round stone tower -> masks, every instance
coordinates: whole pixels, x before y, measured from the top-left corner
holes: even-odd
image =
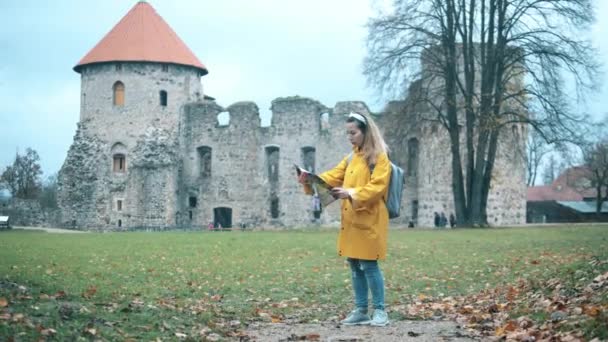
[[[205,67],[158,14],[151,5],[144,1],[139,1],[125,16],[93,49],[81,59],[73,69],[81,74],[81,110],[80,121],[84,122],[102,138],[117,139],[124,143],[134,142],[131,137],[150,125],[172,131],[177,122],[177,116],[182,104],[204,98],[200,77],[208,73]],[[124,132],[124,137],[118,132]]]
[[[180,169],[178,143],[180,112],[185,104],[204,99],[201,77],[208,73],[206,68],[147,1],[139,1],[101,41],[79,61],[74,70],[81,74],[81,103],[79,129],[59,176],[60,186],[59,202],[62,207],[64,224],[78,226],[84,225],[103,229],[142,226],[166,226],[174,224],[178,213],[175,205],[178,189],[177,180]]]

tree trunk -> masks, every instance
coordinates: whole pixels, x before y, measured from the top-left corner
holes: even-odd
[[[469,217],[467,214],[467,200],[465,195],[462,168],[460,154],[460,142],[459,138],[460,132],[458,122],[458,112],[456,95],[457,91],[457,77],[456,36],[455,20],[454,16],[456,12],[452,1],[448,1],[448,7],[446,11],[446,30],[443,43],[446,57],[445,64],[445,87],[446,97],[447,117],[448,125],[447,129],[449,133],[452,158],[452,189],[456,214],[457,223],[460,225],[469,225]]]

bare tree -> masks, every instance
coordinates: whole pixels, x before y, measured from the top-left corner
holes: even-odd
[[[13,197],[29,199],[36,197],[41,188],[40,179],[42,172],[39,162],[40,158],[37,152],[31,148],[27,148],[25,155],[16,154],[15,159],[12,165],[7,166],[0,177],[0,184],[11,192]]]
[[[536,130],[531,130],[529,133],[528,139],[526,147],[526,174],[527,186],[534,186],[538,175],[539,169],[545,156],[550,150],[547,144],[541,136]]]
[[[39,202],[43,208],[57,208],[58,205],[57,200],[57,190],[58,186],[57,181],[57,174],[55,173],[46,178],[42,186],[39,196]]]
[[[587,136],[587,143],[581,146],[583,157],[583,165],[587,172],[585,173],[587,180],[586,184],[588,188],[592,188],[595,192],[596,212],[599,218],[604,202],[608,201],[608,133],[606,133],[608,128],[608,114],[603,122],[599,122],[594,125],[594,129]]]
[[[394,0],[392,12],[380,15],[369,22],[368,53],[365,63],[365,72],[369,82],[383,92],[406,89],[406,85],[415,80],[416,92],[407,94],[409,100],[433,113],[425,119],[440,122],[449,135],[452,159],[452,191],[459,224],[485,225],[487,200],[501,131],[504,126],[522,123],[535,130],[549,143],[579,140],[577,126],[583,124],[583,118],[570,112],[563,76],[568,75],[580,94],[593,87],[594,75],[598,68],[590,43],[579,38],[578,30],[587,28],[593,20],[592,0]],[[460,134],[465,134],[465,146],[461,146]]]
[[[565,165],[563,161],[558,160],[555,153],[549,155],[548,159],[544,165],[542,176],[542,181],[544,185],[549,185],[553,183],[559,176],[563,171],[565,169]]]
[[[601,213],[603,203],[608,200],[608,139],[593,145],[591,149],[585,153],[585,166],[589,169],[591,185],[595,188],[596,194],[596,213],[599,217]]]

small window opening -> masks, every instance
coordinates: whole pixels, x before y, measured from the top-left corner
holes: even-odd
[[[122,227],[122,220],[119,219],[118,222],[118,227]]]
[[[271,198],[270,205],[271,217],[276,219],[277,218],[279,217],[279,212],[280,214],[279,207],[279,199],[276,195]]]
[[[408,176],[415,176],[417,173],[418,162],[419,146],[418,139],[414,138],[408,139],[408,150],[407,169],[406,171]]]
[[[117,200],[116,204],[117,206],[117,211],[122,211],[123,201],[121,200]]]
[[[165,90],[161,90],[160,93],[160,105],[164,107],[167,106],[167,102],[168,98],[167,92]]]
[[[114,154],[113,165],[113,171],[116,172],[125,172],[126,168],[126,160],[125,155],[121,154],[116,154],[115,156]]]
[[[189,219],[192,220],[193,218],[193,213],[190,209],[189,214]]]
[[[303,167],[307,170],[313,172],[315,172],[315,152],[316,152],[315,148],[310,146],[306,146],[301,149],[301,156]]]
[[[197,198],[192,196],[193,197],[189,197],[189,204],[190,208],[195,208],[197,205]]]
[[[119,81],[117,81],[113,86],[113,105],[116,106],[124,106],[125,98],[125,87],[123,83]]]
[[[267,146],[266,149],[266,159],[268,178],[271,182],[278,182],[279,176],[279,169],[280,151],[279,147],[275,146]]]

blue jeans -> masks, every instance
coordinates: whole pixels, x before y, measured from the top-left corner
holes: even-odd
[[[368,290],[371,290],[372,298],[374,309],[385,310],[384,295],[384,281],[382,273],[376,260],[366,260],[347,258],[352,271],[352,280],[355,297],[355,303],[356,307],[367,311],[368,305]]]

